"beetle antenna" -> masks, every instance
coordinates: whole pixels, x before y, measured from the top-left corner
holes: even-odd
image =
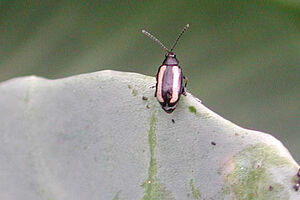
[[[177,44],[177,43],[185,31],[189,28],[189,24],[185,25],[183,29],[177,38],[173,46],[170,51],[172,52],[172,51],[175,47]]]
[[[143,35],[144,34],[159,44],[160,44],[161,47],[168,52],[170,51],[165,47],[165,45],[161,43],[163,42],[159,42],[161,41],[159,40],[154,36],[145,30],[142,30]]]

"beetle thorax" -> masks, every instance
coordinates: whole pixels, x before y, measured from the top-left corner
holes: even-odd
[[[163,60],[163,65],[171,66],[175,66],[176,64],[176,67],[179,63],[179,62],[176,57],[176,54],[173,52],[168,52],[166,55],[166,57],[164,61]]]

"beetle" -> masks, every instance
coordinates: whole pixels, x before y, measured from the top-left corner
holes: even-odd
[[[159,44],[163,49],[167,51],[165,58],[162,64],[159,68],[156,77],[156,87],[155,96],[160,104],[164,111],[170,114],[175,110],[178,102],[179,102],[181,94],[186,96],[186,92],[187,78],[183,74],[182,69],[179,65],[179,62],[174,51],[173,51],[179,40],[183,34],[189,26],[188,23],[183,29],[175,41],[170,51],[154,36],[145,30],[142,30],[143,35],[144,34]]]

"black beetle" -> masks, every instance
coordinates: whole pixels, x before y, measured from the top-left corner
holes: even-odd
[[[154,40],[156,42],[160,44],[163,49],[167,51],[165,58],[162,64],[159,68],[156,77],[156,87],[155,96],[165,112],[172,113],[176,108],[177,104],[180,99],[181,94],[186,95],[186,90],[187,78],[183,74],[182,69],[179,65],[179,61],[177,60],[176,55],[173,50],[180,38],[190,25],[188,23],[183,29],[177,38],[173,46],[170,51],[154,36],[148,32],[142,29],[142,33]]]

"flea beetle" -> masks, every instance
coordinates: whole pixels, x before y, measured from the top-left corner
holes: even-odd
[[[183,34],[189,26],[188,23],[183,29],[175,41],[174,45],[172,47],[169,51],[162,42],[161,42],[154,36],[145,30],[142,30],[143,35],[144,34],[159,44],[167,52],[164,60],[162,64],[159,68],[156,77],[156,87],[155,96],[165,112],[172,113],[176,108],[178,102],[179,102],[181,94],[186,95],[186,90],[187,78],[184,76],[178,60],[175,53],[173,51],[177,43]]]

